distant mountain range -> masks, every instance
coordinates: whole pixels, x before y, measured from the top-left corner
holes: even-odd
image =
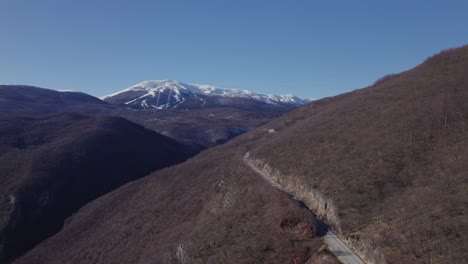
[[[223,89],[205,85],[189,85],[174,81],[146,81],[117,93],[104,97],[105,101],[87,94],[76,91],[59,91],[31,86],[21,85],[0,85],[0,116],[21,115],[25,116],[67,112],[73,112],[92,115],[107,115],[120,116],[175,139],[189,143],[191,142],[204,147],[208,147],[223,143],[238,135],[251,130],[276,118],[308,101],[292,95],[284,96],[262,95],[245,90]]]
[[[221,88],[209,85],[193,84],[187,84],[173,80],[152,80],[142,82],[116,93],[105,96],[101,98],[105,101],[114,104],[124,105],[129,108],[142,109],[183,109],[204,108],[237,104],[245,104],[245,101],[253,101],[257,103],[262,103],[276,105],[301,105],[310,102],[311,99],[300,98],[294,95],[268,95],[255,93],[249,90],[231,89]]]

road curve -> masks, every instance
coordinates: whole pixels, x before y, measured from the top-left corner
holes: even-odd
[[[360,259],[341,239],[328,229],[326,225],[320,221],[318,221],[317,228],[317,233],[322,235],[323,239],[331,253],[335,255],[341,263],[346,264],[365,264],[365,262]],[[243,159],[244,163],[252,169],[256,174],[260,176],[276,188],[292,196],[296,200],[301,201],[283,188],[279,183],[272,179],[269,175],[265,173],[260,170],[248,160],[248,155],[246,154]],[[314,215],[316,214],[311,211]]]

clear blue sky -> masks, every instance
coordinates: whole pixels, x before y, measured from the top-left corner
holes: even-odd
[[[383,75],[399,72],[413,67],[440,50],[468,44],[468,0],[394,0],[390,1],[364,0],[357,1],[269,0],[160,0],[148,1],[128,0],[0,0],[0,83],[32,85],[55,89],[73,89],[100,96],[114,92],[148,79],[173,79],[188,83],[214,84],[222,87],[250,89],[257,92],[278,94],[293,93],[301,96],[319,98],[336,94],[367,86]]]

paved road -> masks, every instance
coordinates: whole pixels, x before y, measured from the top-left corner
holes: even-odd
[[[328,249],[337,257],[339,261],[345,264],[365,264],[365,262],[360,259],[344,242],[331,231],[328,228],[323,222],[317,220],[317,234],[321,236],[324,240],[327,245]],[[287,193],[297,200],[300,201],[282,187],[279,183],[274,180],[268,175],[260,170],[248,160],[246,155],[244,158],[244,163],[248,166],[260,176],[271,184],[271,185],[280,190]]]

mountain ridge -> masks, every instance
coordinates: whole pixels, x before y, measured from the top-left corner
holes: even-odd
[[[20,85],[0,85],[0,116],[5,115],[35,116],[39,115],[66,112],[73,112],[91,115],[109,115],[120,116],[163,134],[184,142],[192,142],[196,145],[207,147],[222,143],[238,135],[261,125],[293,109],[297,105],[287,104],[269,104],[249,99],[218,96],[209,96],[201,95],[188,97],[184,105],[185,109],[176,108],[170,109],[153,109],[129,108],[125,104],[109,103],[86,93],[74,91],[60,91],[32,86]],[[205,87],[204,90],[211,90],[214,94],[213,88]],[[169,94],[167,92],[162,98],[166,99]]]
[[[134,108],[149,109],[168,109],[183,108],[184,104],[188,108],[195,107],[203,107],[210,103],[213,97],[218,97],[217,104],[224,105],[223,98],[244,99],[253,100],[262,103],[280,105],[301,105],[312,101],[312,99],[301,98],[291,94],[285,95],[268,95],[256,93],[248,90],[221,88],[213,85],[195,84],[187,84],[173,80],[148,80],[139,83],[115,93],[101,97],[102,100],[115,104],[119,104]],[[192,101],[191,106],[188,106],[188,101]],[[192,103],[197,100],[199,103]]]
[[[25,85],[0,85],[0,114],[29,115],[35,115],[48,114],[56,112],[79,112],[89,114],[93,114],[107,112],[117,108],[117,107],[91,95],[82,92],[74,91],[61,91],[33,86]]]

